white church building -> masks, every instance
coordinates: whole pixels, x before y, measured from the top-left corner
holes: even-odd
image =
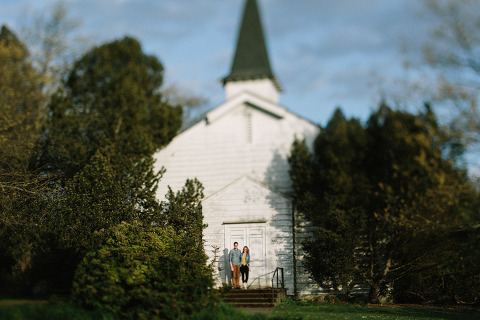
[[[305,236],[304,223],[292,205],[288,158],[294,138],[305,139],[310,146],[319,132],[319,126],[294,114],[278,103],[282,90],[271,69],[256,0],[246,0],[235,53],[230,73],[223,81],[226,97],[225,102],[208,112],[202,120],[179,134],[165,147],[155,154],[157,171],[162,165],[166,170],[157,190],[158,199],[163,200],[169,186],[175,191],[180,190],[187,179],[197,178],[203,185],[205,197],[202,204],[204,221],[208,226],[204,231],[205,252],[213,259],[213,248],[219,248],[215,269],[218,285],[229,284],[231,275],[227,254],[237,240],[241,249],[245,244],[250,248],[251,270],[248,283],[249,287],[269,287],[276,267],[283,267],[287,294],[306,294],[322,292],[309,278],[302,265],[301,243]]]

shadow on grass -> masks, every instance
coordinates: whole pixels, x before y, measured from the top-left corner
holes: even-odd
[[[272,311],[272,315],[246,312],[222,303],[215,307],[202,310],[192,316],[190,320],[309,320],[335,320],[339,319],[346,320],[368,319],[399,320],[415,319],[422,320],[480,320],[480,309],[464,310],[451,310],[444,308],[398,306],[367,306],[335,304],[309,304],[283,303]],[[79,308],[67,303],[47,303],[43,301],[15,300],[0,300],[0,319],[33,320],[47,319],[52,320],[117,320],[118,318],[112,315],[97,311],[91,311]]]
[[[321,320],[326,319],[330,320],[341,319],[373,319],[396,320],[418,319],[425,320],[476,320],[480,319],[480,310],[452,310],[441,308],[405,307],[369,306],[341,305],[315,305],[305,306],[286,304],[288,305],[281,305],[274,310],[272,315],[279,317],[286,317],[310,320],[316,319]]]
[[[480,312],[473,310],[452,310],[440,308],[433,308],[411,307],[370,307],[366,308],[377,314],[391,315],[396,317],[420,319],[433,319],[456,320],[461,320],[480,319]]]

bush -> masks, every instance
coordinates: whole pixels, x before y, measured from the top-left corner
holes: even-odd
[[[97,250],[86,255],[76,272],[73,285],[73,301],[86,308],[101,309],[114,313],[125,319],[182,319],[203,307],[208,305],[213,296],[212,286],[213,282],[210,268],[206,264],[206,255],[202,252],[191,257],[188,252],[181,252],[178,248],[184,247],[184,240],[169,227],[159,228],[143,227],[138,224],[131,224],[123,223],[112,230],[108,242]]]

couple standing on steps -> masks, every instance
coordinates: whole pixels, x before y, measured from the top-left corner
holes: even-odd
[[[241,272],[242,276],[242,284],[244,289],[247,289],[247,285],[250,268],[250,261],[249,248],[246,246],[243,247],[243,251],[238,250],[238,242],[234,242],[234,249],[231,250],[229,254],[229,258],[232,274],[233,289],[240,289],[239,276]]]

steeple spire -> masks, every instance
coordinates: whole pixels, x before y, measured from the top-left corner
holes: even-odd
[[[282,91],[281,87],[274,75],[271,69],[270,63],[263,31],[259,9],[256,0],[246,0],[244,8],[243,16],[237,41],[236,49],[230,73],[229,75],[222,79],[224,85],[230,82],[238,82],[254,80],[269,79],[275,87],[277,93]]]

